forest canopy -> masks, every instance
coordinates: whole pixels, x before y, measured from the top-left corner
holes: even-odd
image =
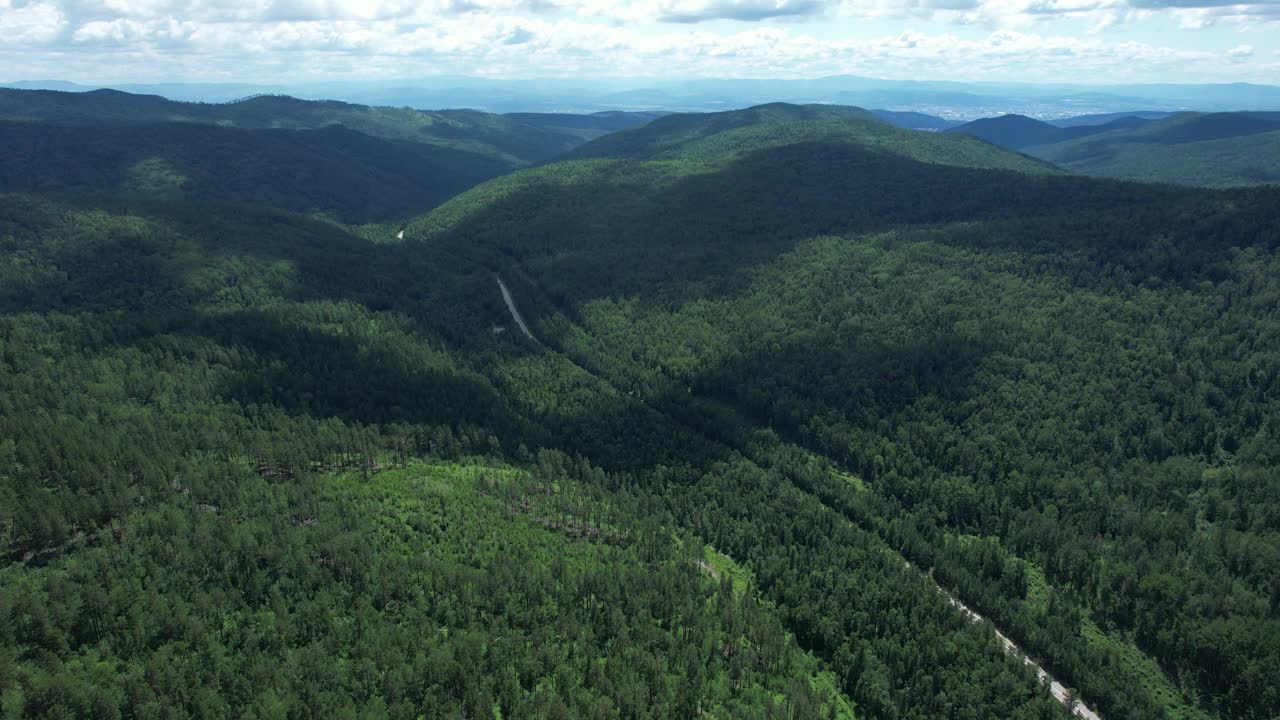
[[[1078,177],[969,137],[898,130],[859,110],[767,106],[739,113],[667,117],[587,143],[569,157],[487,181],[414,218],[376,171],[367,175],[384,224],[325,214],[271,195],[210,191],[230,175],[182,137],[231,138],[232,129],[121,125],[109,131],[209,166],[182,194],[124,192],[105,168],[92,194],[35,185],[0,199],[0,710],[8,717],[125,717],[1066,718],[1069,712],[995,635],[996,626],[1104,718],[1274,718],[1280,707],[1280,327],[1280,190],[1174,188]],[[287,153],[286,137],[344,137],[359,130],[233,130]],[[951,598],[990,619],[970,623]],[[519,332],[503,289],[533,334]],[[65,131],[31,124],[29,138]]]

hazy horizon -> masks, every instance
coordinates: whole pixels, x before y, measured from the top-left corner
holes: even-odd
[[[1045,120],[1131,111],[1181,112],[1280,111],[1280,87],[1256,84],[1168,84],[1078,85],[1018,82],[898,81],[843,75],[804,79],[732,78],[552,78],[522,81],[446,75],[392,80],[284,82],[276,83],[70,83],[59,79],[9,82],[8,87],[79,92],[106,87],[132,93],[158,95],[180,101],[229,102],[264,94],[287,95],[308,100],[336,100],[374,106],[411,107],[424,110],[466,108],[490,112],[554,112],[647,111],[700,112],[735,109],[776,102],[856,106],[877,110],[920,112],[953,122],[1010,114],[1025,115]]]
[[[1280,4],[1269,1],[1181,0],[638,0],[619,4],[594,0],[437,0],[425,3],[333,0],[241,0],[190,5],[165,0],[0,0],[0,54],[10,79],[55,80],[111,85],[166,82],[237,83],[373,82],[456,75],[519,80],[580,77],[815,78],[846,74],[895,80],[917,79],[990,82],[1028,76],[1044,83],[1082,84],[1275,82],[1280,75]]]
[[[716,82],[732,83],[795,82],[814,82],[846,79],[890,84],[939,85],[1058,89],[1087,88],[1110,89],[1134,87],[1220,87],[1245,86],[1280,88],[1280,77],[1272,82],[1237,80],[1186,82],[1081,81],[1075,82],[964,79],[923,77],[897,78],[851,73],[833,73],[816,75],[780,76],[677,76],[654,74],[587,76],[580,75],[515,77],[494,77],[460,74],[414,75],[379,78],[315,78],[304,80],[210,80],[175,77],[144,80],[20,76],[0,77],[0,86],[60,84],[92,89],[124,87],[175,85],[209,86],[313,86],[318,85],[384,87],[407,86],[437,86],[449,83],[501,85],[534,82],[562,83],[588,87],[615,84],[638,86],[664,86]]]

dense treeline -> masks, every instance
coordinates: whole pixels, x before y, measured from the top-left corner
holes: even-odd
[[[6,717],[470,717],[803,718],[852,717],[815,660],[801,653],[767,605],[759,604],[749,587],[735,594],[730,576],[717,582],[698,567],[702,545],[672,543],[671,533],[576,485],[571,458],[544,454],[532,475],[496,465],[439,463],[377,473],[271,479],[217,460],[205,466],[235,489],[212,503],[178,492],[92,534],[67,561],[32,570],[0,569],[0,641],[7,650],[0,667]]]
[[[529,125],[498,115],[468,110],[423,111],[410,108],[376,107],[330,100],[308,101],[285,96],[264,95],[227,103],[201,103],[172,101],[158,96],[133,94],[104,89],[87,92],[65,92],[0,88],[0,119],[42,125],[93,128],[178,122],[250,129],[320,129],[338,125],[374,138],[421,143],[475,153],[501,161],[513,168],[546,161],[582,143],[576,136]]]
[[[9,708],[34,714],[150,716],[152,709],[216,707],[231,715],[304,716],[327,703],[349,714],[649,717],[839,717],[847,697],[862,716],[889,718],[1062,718],[1064,711],[985,626],[968,624],[926,573],[993,619],[1108,718],[1272,717],[1280,706],[1280,559],[1275,472],[1279,458],[1278,199],[1273,191],[1215,193],[1066,178],[972,140],[920,142],[857,119],[797,123],[785,107],[742,123],[718,116],[709,132],[678,119],[679,138],[636,136],[662,160],[608,158],[559,163],[486,183],[407,227],[405,243],[372,226],[362,236],[283,212],[172,202],[0,198],[0,535],[7,559],[0,678]],[[513,333],[494,273],[506,278],[538,338]],[[485,470],[413,465],[413,457],[490,457]],[[181,622],[130,625],[172,603]]]
[[[65,127],[0,121],[0,190],[12,192],[127,194],[164,198],[191,198],[256,204],[304,213],[325,213],[344,223],[389,222],[426,211],[462,191],[511,169],[510,163],[487,154],[414,142],[376,138],[338,126],[312,130],[271,129],[253,130],[188,123],[94,127]]]
[[[742,450],[748,446],[723,426],[759,423],[863,476],[871,492],[827,492],[828,501],[914,558],[1003,624],[1112,717],[1209,712],[1232,717],[1269,717],[1280,708],[1272,680],[1280,670],[1276,587],[1280,574],[1275,518],[1277,338],[1273,322],[1279,198],[1271,190],[1218,194],[932,167],[885,156],[852,172],[846,148],[793,145],[751,152],[728,164],[701,165],[702,148],[733,133],[682,143],[685,128],[657,162],[565,163],[502,179],[441,207],[422,227],[442,238],[480,239],[519,265],[544,338],[621,389]],[[808,233],[884,228],[884,233],[793,242]],[[1024,578],[1044,570],[1052,590],[1034,597]],[[953,540],[964,535],[999,539],[983,553]],[[955,219],[967,222],[903,232],[890,227]],[[896,181],[916,181],[895,203]]]
[[[671,533],[579,483],[604,484],[600,470],[544,452],[532,477],[498,467],[385,469],[417,456],[500,455],[504,413],[474,395],[487,381],[457,365],[396,317],[335,300],[288,301],[290,270],[252,256],[210,257],[200,241],[156,219],[81,211],[15,198],[5,205],[6,285],[0,401],[0,509],[7,565],[0,595],[0,682],[6,715],[46,717],[544,716],[549,717],[845,717],[846,702],[749,590],[736,594],[708,582],[688,554],[702,544],[672,545]],[[266,229],[269,214],[208,222],[208,231]],[[295,219],[293,249],[334,230]],[[35,295],[43,275],[63,278],[63,293]],[[228,237],[219,250],[234,254],[238,243]]]
[[[690,529],[749,563],[761,595],[789,631],[839,673],[792,689],[786,666],[766,665],[764,695],[714,679],[734,654],[716,660],[660,644],[648,651],[668,669],[648,676],[645,702],[616,700],[602,717],[682,716],[651,684],[696,669],[705,680],[704,711],[723,705],[728,716],[833,710],[845,694],[875,717],[1055,717],[1061,712],[1024,667],[998,650],[990,634],[961,620],[922,577],[903,570],[889,548],[771,470],[762,468],[517,336],[492,333],[491,323],[507,321],[492,275],[422,246],[377,244],[346,235],[333,226],[271,213],[172,204],[90,211],[24,198],[6,198],[2,421],[4,425],[4,538],[15,584],[11,626],[26,628],[37,577],[78,567],[79,558],[165,547],[160,539],[183,528],[168,520],[150,534],[132,528],[156,516],[197,518],[216,534],[220,517],[244,517],[263,547],[306,548],[309,540],[287,537],[319,500],[287,499],[318,483],[341,496],[347,483],[386,483],[386,468],[417,456],[499,455],[543,467],[537,448],[555,444],[596,457],[607,473],[575,461],[538,476],[570,475],[610,511],[572,512],[571,531],[637,537],[625,524]],[[110,625],[110,634],[85,633],[80,615],[59,613],[39,621],[59,662],[34,650],[27,635],[4,642],[13,657],[5,682],[32,714],[95,714],[90,708],[118,707],[128,717],[148,702],[185,708],[181,687],[221,686],[185,663],[160,674],[151,664],[173,663],[172,627],[144,637],[122,658],[113,647],[124,626]],[[305,675],[280,695],[258,697],[278,676],[265,670],[211,703],[239,715],[257,704],[304,715],[317,688],[333,686],[335,708],[405,698],[383,685],[374,690]],[[207,593],[208,614],[231,606],[257,618],[268,606],[270,581],[247,598],[219,595],[243,580],[203,568],[236,552],[199,534],[171,582]],[[225,658],[219,670],[296,667],[287,646],[264,655],[226,642],[208,615],[183,623],[179,640]],[[110,617],[141,617],[175,596],[153,596],[124,581],[146,570],[123,562],[117,575],[96,576],[99,586],[123,586]],[[285,604],[301,603],[329,574],[286,574],[291,562],[273,555],[244,569],[279,579]],[[328,603],[356,606],[403,572],[390,570],[350,590],[349,601],[330,594],[304,604],[313,615]],[[591,716],[575,681],[545,687],[539,702],[564,704],[569,716]],[[405,701],[417,708],[448,708],[472,701],[424,688]],[[406,643],[382,647],[386,665],[416,662]],[[621,670],[635,667],[615,644],[594,653]],[[380,618],[370,614],[354,642],[363,647],[379,636]],[[717,507],[739,519],[730,525],[691,513]],[[345,566],[382,563],[375,543]],[[310,662],[323,667],[338,651],[320,641]],[[527,697],[473,685],[520,709]],[[665,604],[675,602],[669,584],[650,583]],[[340,517],[383,514],[375,508],[332,511]],[[67,585],[66,597],[91,596],[91,585]],[[488,666],[471,664],[461,676],[489,678]],[[623,604],[625,622],[642,622],[640,607]],[[675,683],[669,701],[693,702]],[[364,538],[373,530],[357,524],[346,537]],[[314,477],[345,472],[335,486]],[[598,636],[597,618],[578,618]],[[123,684],[140,695],[114,695]],[[458,338],[452,351],[440,337]]]
[[[1030,143],[1024,151],[1075,172],[1096,176],[1213,187],[1227,187],[1280,183],[1280,113],[1238,112],[1234,113],[1179,113],[1167,118],[1144,122],[1131,119],[1100,127],[1101,132],[1078,138]]]
[[[817,241],[770,267],[711,281],[730,290],[710,299],[675,266],[662,300],[590,300],[592,293],[611,294],[608,275],[598,285],[569,281],[584,260],[556,255],[528,264],[550,297],[566,302],[586,332],[562,335],[564,348],[626,389],[683,415],[699,395],[725,401],[859,473],[896,504],[903,524],[883,532],[912,556],[937,564],[944,530],[1001,537],[1010,550],[1036,562],[1070,597],[1063,631],[1038,631],[1054,623],[1030,613],[1015,619],[1019,583],[981,604],[1107,707],[1130,708],[1133,694],[1119,669],[1088,647],[1068,609],[1078,605],[1158,660],[1172,674],[1194,677],[1208,705],[1234,717],[1265,717],[1277,707],[1269,679],[1280,665],[1275,532],[1276,386],[1280,365],[1270,314],[1275,304],[1275,199],[1265,193],[1168,212],[1146,211]],[[983,581],[959,585],[977,602],[999,578],[974,575]]]

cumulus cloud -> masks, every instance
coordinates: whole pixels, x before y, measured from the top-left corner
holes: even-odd
[[[1263,3],[1241,3],[1236,0],[1129,0],[1129,4],[1135,7],[1150,9],[1172,9],[1229,7],[1238,5],[1261,4]]]
[[[1203,78],[1239,79],[1246,70],[1265,81],[1275,40],[1261,38],[1227,52],[1200,52],[1193,41],[1160,45],[1117,41],[1102,30],[1116,23],[1155,16],[1174,17],[1186,27],[1205,27],[1228,19],[1258,24],[1280,18],[1280,3],[1225,3],[1221,0],[630,0],[193,0],[0,0],[0,64],[13,76],[100,79],[104,67],[132,79],[262,79],[262,75],[296,78],[304,76],[402,77],[439,72],[515,76],[588,74],[596,75],[808,76],[849,73],[886,77],[1097,79],[1120,80],[1186,77],[1186,69],[1195,66]],[[865,33],[820,32],[835,22],[854,28],[864,18],[905,19],[899,31],[868,38]],[[957,30],[954,24],[979,26]]]
[[[827,0],[664,0],[656,5],[656,19],[664,22],[685,23],[695,23],[709,20],[724,19],[743,21],[757,21],[775,18],[820,15],[828,8]]]
[[[959,24],[982,24],[1005,27],[1018,27],[1065,18],[1085,21],[1095,32],[1125,22],[1139,21],[1163,13],[1176,17],[1184,29],[1208,27],[1220,21],[1233,21],[1241,24],[1280,21],[1280,3],[1275,0],[1117,0],[842,0],[839,4],[841,14],[855,17],[916,18],[946,21]]]
[[[18,45],[47,42],[56,38],[61,32],[66,23],[66,19],[58,7],[50,3],[36,3],[14,6],[7,0],[0,0],[0,44]]]
[[[413,4],[406,2],[367,0],[272,0],[262,13],[262,19],[270,21],[360,20],[366,21],[391,19],[405,16],[413,12]]]

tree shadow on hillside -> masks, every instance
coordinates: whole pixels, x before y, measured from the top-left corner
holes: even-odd
[[[719,442],[738,449],[746,449],[757,429],[768,428],[785,440],[809,448],[870,479],[867,451],[850,433],[859,430],[877,433],[891,432],[887,425],[917,403],[935,401],[941,407],[962,407],[975,393],[971,380],[986,358],[1001,347],[999,338],[977,339],[942,329],[893,343],[864,333],[838,339],[832,334],[815,333],[765,340],[742,347],[724,362],[699,370],[689,381],[667,382],[653,399],[653,404]]]
[[[389,222],[428,211],[452,196],[512,169],[511,163],[476,152],[428,144],[377,138],[338,126],[315,129],[246,129],[178,122],[85,129],[0,121],[0,133],[8,140],[0,152],[0,191],[78,194],[127,193],[142,197],[249,203],[302,213],[324,213],[350,223]]]
[[[677,446],[662,439],[663,424],[630,398],[596,399],[595,406],[536,417],[545,432],[521,424],[531,411],[516,408],[479,372],[486,363],[468,355],[466,373],[445,365],[413,368],[399,352],[367,348],[353,338],[287,325],[264,313],[248,310],[212,320],[195,310],[200,298],[188,295],[186,273],[220,258],[248,257],[260,265],[283,262],[290,267],[288,286],[277,291],[284,300],[354,303],[371,312],[392,311],[409,319],[408,334],[425,342],[437,336],[469,352],[471,339],[486,337],[504,310],[491,272],[519,265],[542,300],[528,316],[560,311],[574,316],[582,303],[597,297],[635,295],[640,303],[668,306],[738,291],[745,281],[741,269],[768,263],[806,237],[962,220],[1019,218],[1037,214],[1067,215],[1080,209],[1167,201],[1195,191],[929,165],[858,147],[808,143],[748,154],[717,171],[683,177],[651,198],[635,196],[620,177],[607,179],[592,196],[564,198],[550,206],[547,194],[526,191],[499,200],[433,240],[380,245],[354,236],[339,227],[282,212],[241,207],[166,203],[136,205],[142,214],[178,232],[143,230],[121,242],[90,249],[75,265],[77,294],[27,311],[153,310],[166,319],[155,332],[196,334],[252,349],[262,364],[240,369],[224,389],[227,397],[243,403],[278,404],[295,412],[365,422],[436,422],[446,417],[489,424],[540,444],[549,437],[581,437],[581,450],[625,464],[625,455],[675,457],[652,449]],[[981,356],[942,339],[935,347],[876,346],[851,361],[810,338],[791,338],[782,351],[750,347],[730,366],[703,370],[697,394],[672,383],[650,405],[676,407],[680,392],[723,399],[755,415],[764,425],[798,428],[803,416],[790,412],[780,420],[775,408],[754,397],[749,387],[807,368],[863,372],[880,414],[942,389],[962,386]],[[534,346],[498,348],[479,342],[479,353],[540,353]],[[168,257],[175,236],[196,248],[187,258]],[[50,277],[46,291],[54,298],[58,280]],[[108,209],[127,213],[135,204],[122,203]],[[150,286],[169,294],[138,295]],[[626,174],[625,163],[610,172]]]
[[[816,235],[882,231],[916,225],[1049,216],[1171,202],[1195,191],[1054,175],[1040,176],[921,163],[892,153],[850,145],[810,142],[751,152],[720,169],[681,177],[653,196],[642,195],[631,180],[639,166],[625,162],[611,166],[572,196],[536,181],[481,208],[444,234],[439,242],[462,249],[495,270],[518,263],[570,317],[579,304],[598,297],[637,296],[643,302],[669,303],[732,292],[740,281],[737,269],[765,264],[793,248],[798,241]]]

